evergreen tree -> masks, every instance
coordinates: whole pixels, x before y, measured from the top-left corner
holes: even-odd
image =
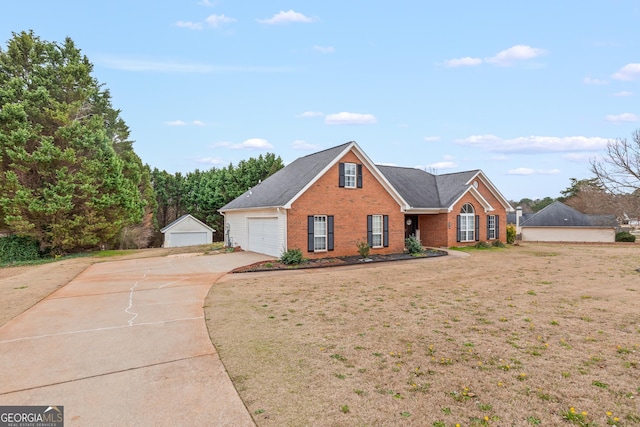
[[[41,242],[41,247],[59,253],[113,242],[124,227],[141,223],[146,209],[150,213],[154,206],[149,174],[133,151],[127,127],[111,105],[110,95],[92,75],[93,66],[68,37],[63,44],[44,41],[30,32],[14,33],[5,50],[0,50],[0,224],[18,234],[32,236]]]

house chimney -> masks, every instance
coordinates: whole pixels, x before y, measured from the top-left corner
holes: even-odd
[[[522,208],[521,206],[517,206],[516,209],[516,230],[519,230],[520,228],[520,223],[522,215]]]

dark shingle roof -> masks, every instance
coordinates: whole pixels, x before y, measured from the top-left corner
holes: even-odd
[[[442,207],[450,207],[467,189],[469,180],[479,172],[479,170],[473,170],[464,172],[445,174],[436,176],[436,181]]]
[[[222,211],[237,209],[246,209],[268,207],[280,207],[286,205],[341,153],[353,142],[349,142],[335,147],[299,158],[264,181],[249,190],[220,209]],[[467,184],[480,170],[476,170],[440,175],[434,175],[420,169],[392,166],[375,165],[377,169],[381,172],[395,190],[407,203],[411,208],[436,209],[448,208],[469,188]]]
[[[616,223],[615,216],[611,215],[586,215],[558,201],[556,201],[547,206],[521,223],[522,226],[557,227],[615,227]]]
[[[299,158],[249,190],[220,209],[222,211],[234,209],[241,209],[265,207],[277,207],[284,206],[348,146],[351,142]]]
[[[468,188],[468,181],[480,171],[476,170],[440,175],[434,175],[419,169],[402,167],[377,165],[378,168],[412,208],[449,208]]]
[[[420,169],[391,166],[376,165],[377,167],[406,202],[412,207],[440,207],[440,200],[435,176]]]

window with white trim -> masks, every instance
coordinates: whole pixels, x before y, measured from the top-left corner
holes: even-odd
[[[488,223],[487,226],[487,239],[496,239],[496,216],[494,215],[489,215],[487,218]]]
[[[345,188],[356,188],[357,170],[357,165],[354,163],[344,163]]]
[[[463,242],[474,241],[475,237],[475,220],[474,209],[471,204],[467,203],[462,208],[460,214],[460,240]]]
[[[327,251],[327,215],[321,215],[319,216],[314,216],[314,228],[313,232],[314,244],[314,251]]]
[[[383,215],[372,215],[372,248],[378,248],[383,247]]]

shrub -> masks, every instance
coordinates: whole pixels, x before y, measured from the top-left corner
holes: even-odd
[[[25,261],[39,259],[40,257],[39,246],[37,241],[29,237],[25,237],[14,235],[0,238],[0,263],[5,263],[19,261]]]
[[[424,248],[419,240],[413,235],[406,239],[405,240],[405,245],[407,249],[408,252],[413,255],[414,254],[424,253]]]
[[[366,259],[369,255],[371,248],[371,246],[366,242],[357,242],[357,245],[358,251],[361,257]]]
[[[511,244],[515,243],[516,239],[516,228],[513,224],[508,224],[506,230],[507,235],[507,239],[506,239],[508,244]]]
[[[636,238],[636,236],[626,231],[622,231],[624,232],[620,232],[616,233],[615,237],[615,241],[618,242],[635,242]]]
[[[306,260],[303,256],[301,249],[289,249],[282,254],[279,260],[284,264],[289,265],[298,265],[306,261]]]
[[[501,241],[497,240],[493,241],[492,241],[491,245],[494,247],[500,248],[504,248],[505,246]]]
[[[492,247],[491,243],[490,243],[486,241],[478,241],[474,246],[475,248],[480,249],[487,249]]]

